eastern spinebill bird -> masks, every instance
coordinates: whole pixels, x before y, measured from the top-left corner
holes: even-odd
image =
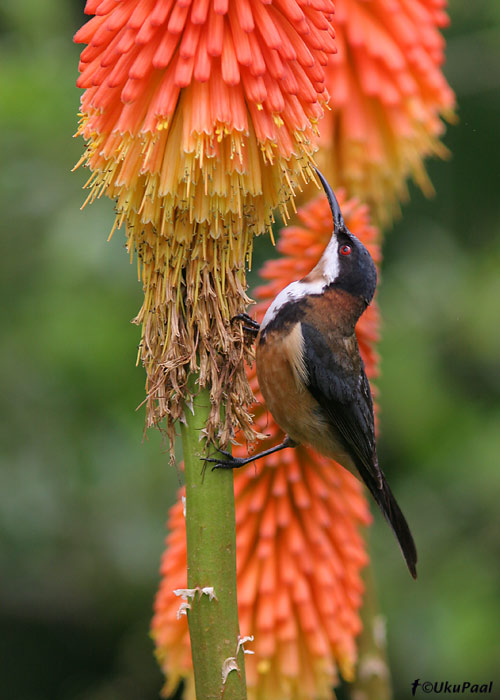
[[[246,330],[256,335],[256,365],[258,380],[265,402],[275,421],[287,435],[280,445],[248,458],[233,458],[229,453],[221,451],[228,459],[205,458],[217,468],[233,468],[242,466],[284,448],[305,444],[337,462],[360,478],[366,485],[397,538],[411,575],[416,578],[417,553],[409,527],[390,489],[377,459],[372,395],[359,350],[355,332],[355,324],[372,300],[376,288],[377,276],[374,262],[365,246],[347,229],[335,195],[319,170],[318,175],[326,193],[333,215],[333,231],[332,236],[319,262],[307,276],[290,284],[278,294],[267,310],[260,326],[246,314],[240,315]]]

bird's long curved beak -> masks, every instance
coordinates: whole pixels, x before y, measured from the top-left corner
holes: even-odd
[[[315,169],[317,174],[325,191],[332,212],[334,224],[334,232],[335,234],[346,228],[341,210],[335,195],[331,187],[321,172],[316,167]]]

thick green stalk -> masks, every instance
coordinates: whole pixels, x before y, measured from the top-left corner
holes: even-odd
[[[233,474],[231,470],[212,470],[209,464],[205,470],[200,456],[206,452],[206,440],[200,441],[201,432],[206,423],[210,408],[209,392],[205,389],[194,400],[192,413],[186,406],[187,425],[182,425],[181,432],[184,455],[186,490],[186,521],[187,545],[188,589],[212,588],[216,598],[198,592],[189,599],[188,621],[190,634],[197,700],[247,700],[243,650],[237,651],[239,636],[236,579],[236,546]],[[236,656],[238,670],[232,670],[223,684],[224,661]]]

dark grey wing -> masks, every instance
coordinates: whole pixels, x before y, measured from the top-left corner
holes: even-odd
[[[304,359],[307,372],[307,388],[319,404],[324,416],[340,438],[356,466],[360,476],[368,488],[394,532],[397,538],[411,575],[416,579],[416,566],[417,556],[415,544],[408,525],[378,464],[376,449],[373,407],[371,392],[354,336],[349,353],[348,345],[339,347],[337,352],[333,352],[323,335],[314,327],[302,322],[302,332],[304,339]]]
[[[325,417],[338,434],[364,480],[371,479],[374,486],[381,488],[383,476],[378,466],[375,438],[373,404],[369,385],[355,339],[352,339],[354,353],[349,352],[346,346],[341,347],[334,353],[321,333],[316,328],[302,322],[302,332],[304,339],[304,357],[308,380],[308,389],[319,404]]]

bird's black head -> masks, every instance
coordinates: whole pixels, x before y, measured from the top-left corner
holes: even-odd
[[[358,238],[351,234],[345,225],[343,217],[335,195],[321,173],[317,171],[326,193],[332,210],[334,227],[331,239],[320,260],[311,272],[303,278],[290,284],[279,293],[267,310],[261,325],[261,341],[269,328],[278,324],[295,321],[303,315],[307,298],[323,295],[328,289],[335,287],[344,290],[361,302],[352,304],[352,317],[355,322],[364,309],[371,301],[375,292],[377,277],[375,265],[368,251]]]
[[[377,276],[375,264],[369,252],[359,239],[347,229],[337,200],[333,191],[322,174],[317,169],[316,171],[327,196],[332,211],[334,226],[333,235],[315,271],[318,270],[328,282],[328,286],[333,285],[346,291],[354,296],[362,298],[366,304],[370,303],[374,295],[377,282]]]

